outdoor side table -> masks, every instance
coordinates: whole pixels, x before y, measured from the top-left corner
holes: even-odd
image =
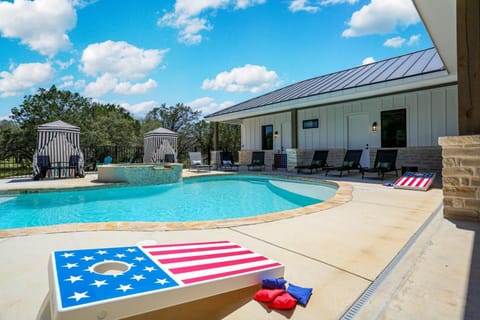
[[[259,284],[265,277],[283,277],[285,268],[282,264],[229,241],[216,241],[173,244],[157,244],[122,247],[56,251],[51,254],[49,262],[49,293],[38,315],[38,320],[51,319],[58,320],[117,319],[149,312],[179,304]]]

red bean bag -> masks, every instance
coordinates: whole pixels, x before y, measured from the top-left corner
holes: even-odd
[[[297,304],[297,300],[288,293],[286,292],[278,296],[272,301],[268,303],[268,307],[272,309],[277,309],[286,310],[295,308],[296,304]]]
[[[285,290],[281,289],[260,289],[254,296],[254,300],[261,302],[270,302],[280,295],[281,295],[286,292]]]

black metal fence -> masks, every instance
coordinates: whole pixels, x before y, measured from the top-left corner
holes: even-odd
[[[139,163],[143,162],[143,146],[92,146],[88,147],[82,147],[82,151],[84,156],[85,171],[93,171],[97,162],[102,162],[106,156],[112,157],[112,163]],[[32,162],[33,158],[33,151],[27,153],[23,150],[18,150],[18,151],[10,152],[8,156],[0,154],[0,178],[24,178],[33,176],[33,166]]]

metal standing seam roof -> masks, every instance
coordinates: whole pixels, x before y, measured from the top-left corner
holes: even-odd
[[[216,112],[205,117],[206,118],[233,113],[282,102],[349,89],[416,76],[439,71],[445,70],[445,67],[435,47],[427,49],[403,55],[337,72],[301,81],[265,94]]]

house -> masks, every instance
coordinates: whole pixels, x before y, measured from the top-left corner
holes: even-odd
[[[205,119],[215,122],[225,122],[241,125],[241,149],[239,153],[240,163],[249,163],[252,150],[265,150],[267,165],[273,165],[279,155],[287,158],[289,170],[299,163],[308,163],[315,149],[329,149],[328,163],[332,165],[340,164],[347,149],[364,149],[363,166],[371,166],[377,148],[398,148],[397,166],[416,166],[420,170],[430,170],[440,172],[442,168],[441,148],[438,143],[438,138],[443,136],[458,135],[458,100],[456,75],[449,72],[436,48],[431,48],[298,82],[208,115]]]

